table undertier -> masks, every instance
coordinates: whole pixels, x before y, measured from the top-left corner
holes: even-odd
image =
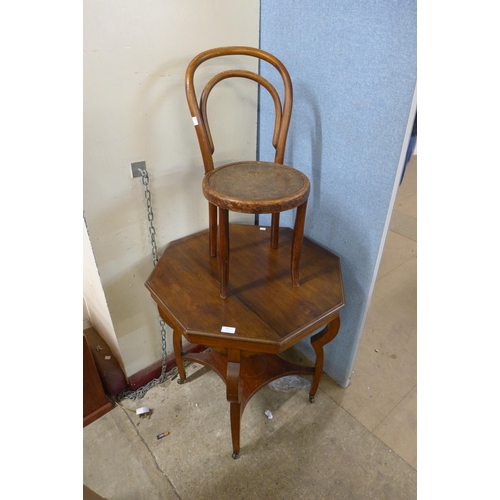
[[[293,363],[286,360],[277,355],[271,354],[254,354],[256,355],[244,356],[241,361],[240,375],[241,379],[241,397],[242,411],[252,396],[261,388],[276,379],[290,375],[314,376],[314,368]],[[181,357],[185,361],[189,361],[201,364],[209,368],[219,375],[222,380],[227,384],[227,369],[228,361],[226,355],[213,351],[192,354],[186,354]]]

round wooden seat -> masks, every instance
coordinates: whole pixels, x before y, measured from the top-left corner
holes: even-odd
[[[308,198],[310,190],[310,183],[308,178],[301,172],[289,166],[268,162],[249,161],[228,164],[218,167],[205,175],[202,186],[204,195],[209,202],[221,208],[237,212],[261,214],[282,212],[302,205]]]

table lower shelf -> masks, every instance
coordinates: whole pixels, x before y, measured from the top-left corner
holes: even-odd
[[[315,371],[314,367],[302,366],[288,361],[275,354],[266,354],[262,353],[242,357],[240,370],[241,404],[241,413],[250,399],[259,390],[272,381],[285,376],[292,375],[307,375],[314,376]],[[228,364],[227,356],[214,351],[200,353],[183,355],[182,359],[186,361],[192,361],[203,365],[213,370],[227,385],[228,372],[227,368]],[[314,394],[309,394],[310,400],[314,402]]]

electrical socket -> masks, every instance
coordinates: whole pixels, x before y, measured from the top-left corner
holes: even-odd
[[[132,176],[133,178],[142,177],[141,170],[145,171],[146,169],[146,162],[144,161],[139,161],[141,162],[137,162],[131,163]]]

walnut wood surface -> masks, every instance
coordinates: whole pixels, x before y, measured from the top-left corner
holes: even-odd
[[[224,300],[218,296],[219,284],[218,260],[207,253],[208,230],[178,240],[168,245],[146,283],[165,321],[180,329],[189,342],[210,346],[245,349],[257,352],[282,352],[293,344],[332,320],[344,306],[344,298],[339,258],[307,238],[303,240],[300,287],[293,287],[289,278],[289,259],[293,231],[289,228],[280,228],[281,247],[275,250],[269,248],[269,226],[263,231],[257,226],[231,224],[232,262],[232,271],[229,297]],[[220,332],[223,326],[236,327],[234,334]]]

